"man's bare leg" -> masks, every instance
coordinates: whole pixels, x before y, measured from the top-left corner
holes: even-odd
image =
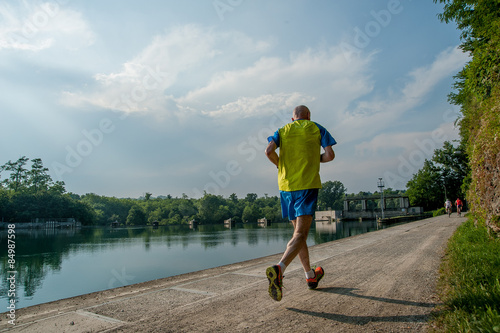
[[[287,266],[291,263],[294,258],[298,255],[303,267],[305,272],[307,272],[311,270],[309,259],[309,254],[306,242],[313,218],[312,215],[304,215],[298,217],[294,220],[291,221],[294,227],[294,232],[291,240],[288,242],[287,247],[281,259],[281,261]]]

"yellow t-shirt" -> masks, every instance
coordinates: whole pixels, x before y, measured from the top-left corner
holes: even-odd
[[[292,191],[321,188],[321,182],[319,172],[320,168],[321,148],[321,133],[316,123],[303,119],[288,124],[278,130],[280,143],[279,144],[279,150],[278,183],[280,191]]]

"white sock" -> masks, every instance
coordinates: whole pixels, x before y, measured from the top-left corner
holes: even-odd
[[[315,273],[312,269],[310,271],[306,272],[305,271],[306,279],[314,278],[315,277]]]
[[[283,274],[287,266],[282,262],[279,262],[278,264],[281,268],[281,270],[282,274]]]

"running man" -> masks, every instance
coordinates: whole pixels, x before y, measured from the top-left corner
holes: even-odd
[[[277,130],[274,135],[268,138],[269,143],[265,151],[266,156],[278,169],[278,182],[280,193],[281,208],[283,217],[288,217],[294,228],[294,232],[279,263],[267,268],[266,273],[269,283],[269,295],[276,301],[280,301],[282,297],[282,279],[286,268],[298,254],[306,276],[306,281],[310,289],[315,289],[324,275],[323,267],[318,267],[313,270],[310,265],[308,248],[306,242],[316,208],[318,192],[321,187],[321,182],[319,172],[321,162],[325,163],[333,160],[335,156],[332,146],[336,144],[335,140],[325,128],[310,120],[310,111],[306,106],[302,105],[296,107],[293,112],[292,122]],[[279,147],[279,156],[275,151]],[[321,154],[321,146],[325,151]]]

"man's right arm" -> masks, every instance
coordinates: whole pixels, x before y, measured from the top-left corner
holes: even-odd
[[[279,164],[279,157],[277,153],[276,152],[277,147],[275,142],[272,140],[271,140],[266,148],[265,153],[268,158],[277,168]]]

